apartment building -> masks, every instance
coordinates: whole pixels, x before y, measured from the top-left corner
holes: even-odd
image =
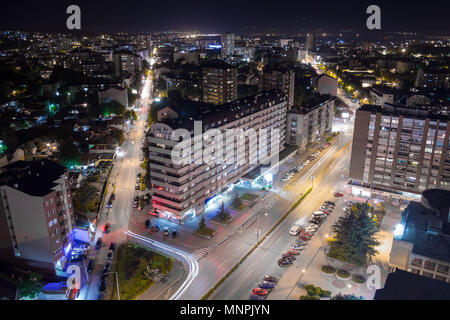
[[[50,275],[56,275],[57,270],[62,270],[66,261],[65,255],[71,247],[74,218],[70,189],[70,183],[67,170],[62,166],[50,160],[43,159],[34,161],[19,161],[1,168],[0,179],[0,241],[2,245],[0,249],[0,259],[3,263],[16,264],[22,267],[27,266],[33,270],[37,270]]]
[[[173,162],[171,156],[173,148],[179,142],[171,141],[171,135],[177,129],[187,129],[193,135],[194,121],[202,121],[203,132],[212,129],[217,129],[223,132],[228,129],[241,129],[245,131],[252,129],[258,132],[263,128],[268,130],[266,151],[272,158],[271,149],[272,129],[279,129],[279,151],[284,150],[286,115],[288,102],[285,94],[278,90],[272,90],[219,106],[208,104],[197,104],[188,106],[184,104],[165,106],[157,112],[158,122],[152,125],[148,137],[150,171],[152,186],[153,206],[160,217],[176,223],[182,224],[190,218],[203,212],[205,206],[205,202],[227,188],[231,184],[237,182],[239,178],[260,165],[254,161],[257,155],[250,152],[250,143],[246,138],[245,150],[238,149],[238,143],[230,143],[226,141],[223,154],[227,154],[230,147],[234,154],[234,163],[230,164],[220,162],[216,164],[195,164],[194,160],[190,158],[190,164],[184,165],[178,165]],[[238,153],[245,153],[244,163],[238,163]],[[194,150],[194,139],[191,139]],[[207,147],[204,143],[202,151]]]
[[[275,89],[278,89],[284,92],[288,97],[288,108],[289,110],[293,107],[294,103],[295,74],[296,73],[292,70],[285,68],[269,66],[266,66],[263,71],[262,75],[259,80],[258,87],[259,91],[267,91]]]
[[[221,35],[221,54],[222,58],[226,58],[231,56],[234,54],[235,46],[235,35],[231,33],[226,33]]]
[[[130,51],[122,50],[120,51],[114,52],[113,57],[115,73],[115,77],[126,75],[133,75],[136,71],[140,71],[142,66],[142,58],[138,55]]]
[[[223,62],[218,61],[204,65],[202,70],[203,92],[203,102],[219,105],[233,101],[237,99],[237,68]]]
[[[374,105],[378,105],[382,106],[386,103],[390,103],[390,104],[394,103],[395,95],[395,91],[392,89],[387,87],[381,86],[374,86],[370,92],[370,97]]]
[[[286,144],[298,146],[300,152],[304,151],[310,144],[320,141],[323,141],[332,134],[332,128],[334,109],[334,99],[329,99],[310,107],[298,107],[296,106],[287,113],[286,138]]]
[[[390,258],[390,266],[397,268],[423,276],[446,282],[450,282],[450,211],[450,191],[438,189],[430,189],[424,191],[422,195],[421,201],[411,201],[402,214],[402,221],[400,225],[396,227]]]
[[[363,105],[356,113],[350,169],[351,184],[368,189],[377,189],[397,194],[399,198],[404,197],[412,199],[416,195],[427,189],[438,188],[450,190],[450,145],[449,141],[450,129],[448,116],[435,113],[433,108],[426,106],[409,107],[390,105],[379,106],[371,105]]]

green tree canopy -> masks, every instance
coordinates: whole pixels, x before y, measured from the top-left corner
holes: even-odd
[[[332,227],[333,232],[335,233],[334,239],[331,243],[330,257],[331,255],[348,262],[360,265],[364,265],[368,259],[377,254],[376,246],[381,245],[374,236],[378,231],[377,221],[372,216],[372,209],[367,202],[363,204],[358,203],[353,206],[350,211],[344,214]]]
[[[41,291],[43,286],[40,282],[41,278],[42,280],[42,275],[39,275],[35,273],[30,272],[24,276],[23,277],[19,284],[19,291],[21,296],[23,297],[27,297],[33,299],[37,297]]]

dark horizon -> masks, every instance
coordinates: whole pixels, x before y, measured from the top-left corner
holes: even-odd
[[[52,0],[36,2],[27,0],[2,3],[0,30],[11,30],[55,32],[67,31],[65,26],[67,17],[66,8],[73,3],[81,7],[82,33],[111,32],[133,32],[169,30],[188,31],[196,30],[207,33],[220,33],[228,31],[238,33],[265,32],[286,32],[295,33],[320,29],[330,32],[346,29],[351,29],[363,33],[367,30],[365,25],[367,17],[366,8],[373,3],[381,6],[382,32],[414,32],[422,34],[443,35],[450,34],[449,4],[434,0],[428,1],[424,4],[412,3],[408,1],[397,1],[393,3],[384,0],[375,2],[364,0],[356,4],[349,1],[337,1],[323,0],[320,4],[302,1],[252,2],[236,1],[232,0],[218,3],[202,1],[183,2],[171,0],[154,0],[144,3],[134,0],[117,3],[103,0],[91,1],[58,1]]]

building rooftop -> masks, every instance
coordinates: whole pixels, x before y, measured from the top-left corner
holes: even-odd
[[[0,179],[0,186],[7,185],[13,188],[30,195],[40,197],[44,196],[51,192],[56,185],[55,181],[61,177],[66,171],[65,167],[53,161],[46,159],[30,161],[18,161],[1,168]]]
[[[402,214],[402,224],[405,226],[403,235],[397,239],[412,243],[413,243],[412,253],[443,261],[450,262],[450,238],[448,218],[447,216],[439,216],[433,211],[427,208],[420,202],[411,201]]]
[[[403,116],[419,118],[423,119],[428,118],[435,120],[448,121],[448,116],[435,113],[435,109],[434,109],[429,106],[421,105],[412,107],[397,105],[390,104],[386,104],[383,106],[366,104],[362,106],[357,111],[364,111],[374,113],[380,113],[384,115],[395,116]]]
[[[450,299],[450,284],[437,280],[398,269],[394,273],[390,273],[387,278],[384,288],[376,291],[374,300],[446,300]]]
[[[157,111],[165,107],[169,107],[177,113],[179,117],[175,119],[168,119],[159,122],[169,125],[174,130],[180,128],[191,130],[194,126],[194,121],[202,121],[204,130],[217,127],[245,116],[259,111],[269,107],[272,100],[277,104],[287,101],[287,97],[282,91],[275,89],[237,100],[222,105],[218,105],[189,101],[173,102],[167,99],[161,106],[157,106]]]

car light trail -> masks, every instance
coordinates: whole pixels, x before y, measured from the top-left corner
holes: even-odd
[[[170,300],[179,300],[197,276],[199,272],[199,267],[197,261],[189,254],[177,248],[169,246],[163,243],[150,239],[127,230],[123,233],[133,238],[137,239],[163,251],[170,252],[175,254],[181,257],[185,260],[189,267],[189,273],[187,279],[169,299]]]
[[[327,153],[327,154],[320,159],[307,173],[307,174],[302,177],[297,183],[298,184],[300,184],[307,180],[316,169],[321,165],[337,148],[337,146],[333,146]]]

